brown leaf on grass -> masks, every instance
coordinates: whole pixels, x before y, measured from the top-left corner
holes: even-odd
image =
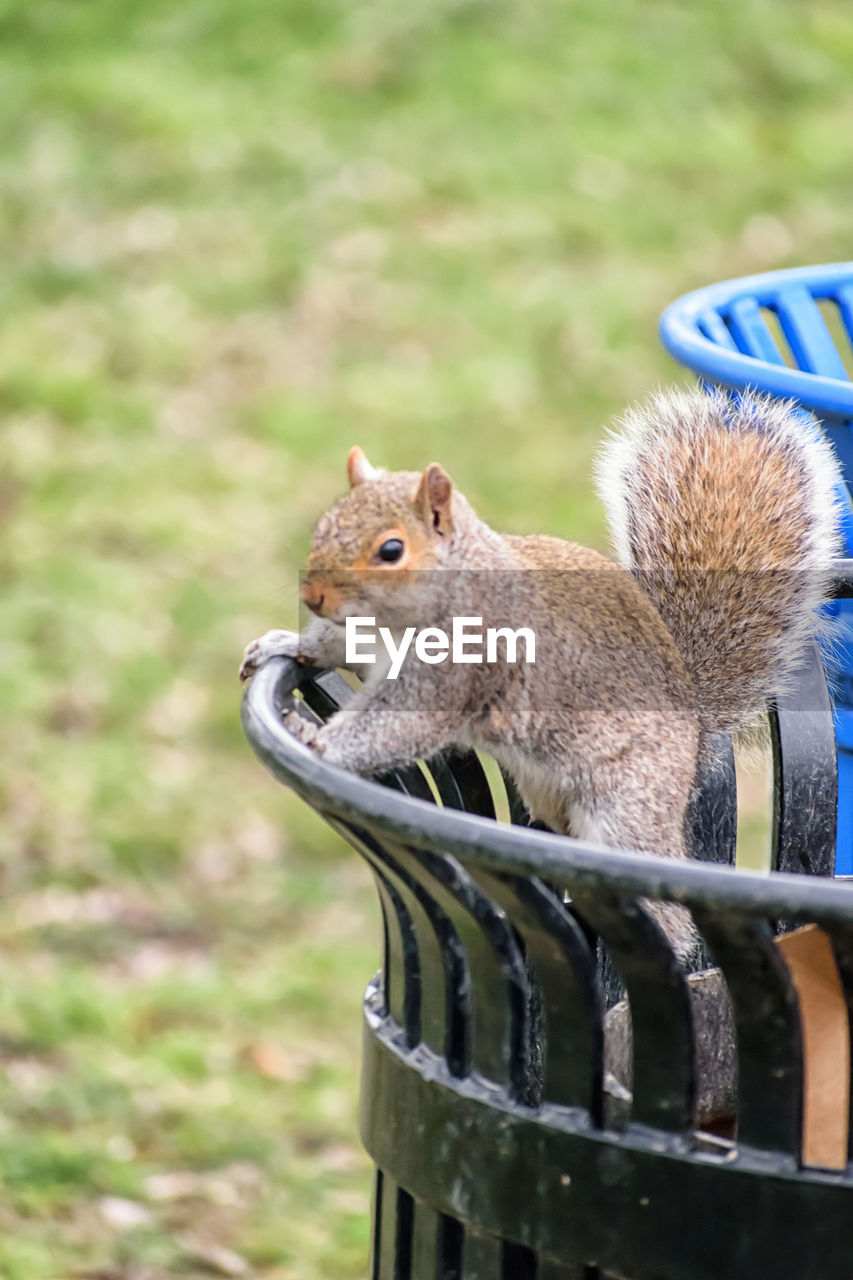
[[[147,1198],[154,1201],[171,1202],[189,1199],[203,1199],[222,1207],[240,1207],[255,1197],[263,1184],[263,1177],[258,1167],[248,1162],[235,1162],[220,1169],[203,1172],[188,1170],[174,1170],[153,1174],[145,1179],[143,1186]]]
[[[320,1156],[324,1170],[328,1172],[350,1172],[361,1168],[363,1164],[363,1156],[360,1150],[354,1146],[349,1146],[342,1144],[331,1144],[323,1147]]]
[[[146,1265],[128,1262],[108,1266],[104,1268],[74,1270],[71,1274],[77,1280],[167,1280],[165,1274]]]
[[[242,1277],[251,1275],[250,1266],[246,1259],[232,1250],[212,1240],[185,1234],[177,1237],[177,1242],[191,1260],[201,1263],[215,1274],[228,1277]]]
[[[193,1171],[175,1170],[150,1175],[144,1181],[143,1185],[146,1197],[156,1201],[173,1201],[199,1195],[202,1188],[202,1177]]]
[[[153,903],[140,892],[96,887],[78,893],[56,886],[49,886],[21,897],[15,908],[15,925],[22,929],[71,924],[95,924],[118,925],[139,932],[155,928],[157,924],[157,915]]]
[[[63,690],[53,702],[47,717],[48,728],[58,735],[73,738],[84,738],[92,733],[99,727],[101,720],[101,706],[91,690],[77,686],[72,686]]]
[[[247,1161],[236,1161],[205,1176],[204,1181],[205,1194],[211,1202],[223,1207],[233,1207],[244,1206],[256,1198],[264,1184],[263,1175],[257,1166]]]
[[[246,1062],[261,1075],[270,1079],[292,1083],[299,1083],[306,1078],[310,1069],[310,1061],[305,1054],[291,1052],[282,1045],[274,1042],[257,1042],[246,1047],[244,1054]]]
[[[98,1202],[98,1210],[101,1217],[107,1226],[117,1231],[131,1230],[148,1225],[152,1222],[153,1215],[147,1207],[137,1202],[120,1197],[112,1196],[104,1196]]]
[[[60,1069],[59,1064],[32,1057],[19,1057],[8,1060],[3,1066],[5,1074],[17,1093],[24,1097],[33,1096],[45,1093],[52,1085]]]

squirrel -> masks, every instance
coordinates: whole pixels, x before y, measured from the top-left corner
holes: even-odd
[[[430,757],[450,746],[484,749],[512,776],[530,815],[553,830],[598,844],[677,858],[687,857],[685,822],[700,766],[716,733],[748,727],[778,691],[819,626],[816,610],[829,597],[832,559],[839,553],[838,465],[818,427],[791,403],[744,393],[739,399],[697,390],[660,392],[626,413],[607,439],[597,460],[597,484],[611,527],[616,559],[555,537],[501,535],[482,521],[436,462],[420,473],[377,470],[356,446],[348,457],[349,492],[329,509],[316,526],[300,595],[316,616],[302,633],[272,630],[246,647],[241,673],[244,680],[275,654],[316,666],[356,668],[365,681],[353,699],[321,728],[290,711],[286,727],[328,762],[368,775]],[[371,617],[397,639],[410,627],[449,629],[454,617],[531,629],[536,639],[535,662],[423,661],[409,648],[396,679],[388,679],[388,664],[346,662],[346,619]],[[646,902],[680,960],[696,945],[695,929],[684,907]]]

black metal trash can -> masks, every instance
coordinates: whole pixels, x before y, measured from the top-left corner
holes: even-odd
[[[325,817],[370,864],[381,900],[385,928],[382,970],[367,989],[361,1115],[362,1138],[376,1165],[371,1280],[813,1280],[853,1278],[853,1164],[835,1171],[804,1166],[801,1156],[803,1057],[798,999],[773,937],[780,928],[816,921],[830,936],[849,1011],[853,1002],[853,895],[846,886],[793,872],[830,873],[834,858],[835,752],[830,705],[817,652],[771,715],[776,773],[774,846],[778,875],[745,874],[725,866],[679,863],[598,849],[527,827],[496,822],[494,793],[476,756],[456,754],[430,763],[431,780],[417,767],[372,783],[324,764],[287,734],[280,721],[299,685],[303,713],[327,717],[350,693],[342,678],[274,659],[255,676],[244,699],[244,725],[251,744],[267,767]],[[689,905],[708,949],[730,1020],[730,1116],[701,1128],[702,1064],[709,1028],[693,988],[644,910],[643,900],[661,898]],[[726,753],[695,820],[699,852],[717,862],[733,856],[734,784]],[[621,979],[630,1009],[629,1080],[609,1072],[615,994],[602,968],[602,948]],[[509,788],[514,823],[527,821]]]

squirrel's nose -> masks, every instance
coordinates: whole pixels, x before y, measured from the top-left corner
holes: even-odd
[[[318,614],[320,613],[325,597],[324,590],[320,583],[307,581],[302,584],[300,594],[303,601],[309,609]]]

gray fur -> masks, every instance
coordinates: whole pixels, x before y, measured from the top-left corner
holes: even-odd
[[[837,542],[836,466],[827,443],[787,405],[754,397],[734,411],[702,394],[674,391],[630,412],[601,455],[599,478],[623,568],[587,548],[552,538],[502,536],[484,524],[458,492],[439,515],[425,507],[418,474],[376,472],[364,461],[365,477],[319,521],[307,567],[334,605],[299,638],[299,657],[341,666],[340,636],[346,615],[364,614],[396,631],[411,625],[451,628],[454,615],[480,615],[485,626],[531,627],[536,635],[536,664],[425,665],[410,653],[394,682],[374,667],[354,700],[317,732],[292,726],[325,760],[356,772],[375,773],[457,745],[489,751],[511,773],[531,814],[557,831],[607,845],[676,857],[685,857],[684,821],[702,742],[716,728],[736,726],[753,715],[789,670],[815,626],[813,608],[824,599]],[[387,528],[403,530],[413,558],[406,573],[366,570],[371,548]],[[651,902],[647,907],[682,957],[694,946],[695,931],[683,907]],[[245,655],[245,675],[276,648],[267,636]],[[282,652],[293,652],[292,633],[281,633]]]

